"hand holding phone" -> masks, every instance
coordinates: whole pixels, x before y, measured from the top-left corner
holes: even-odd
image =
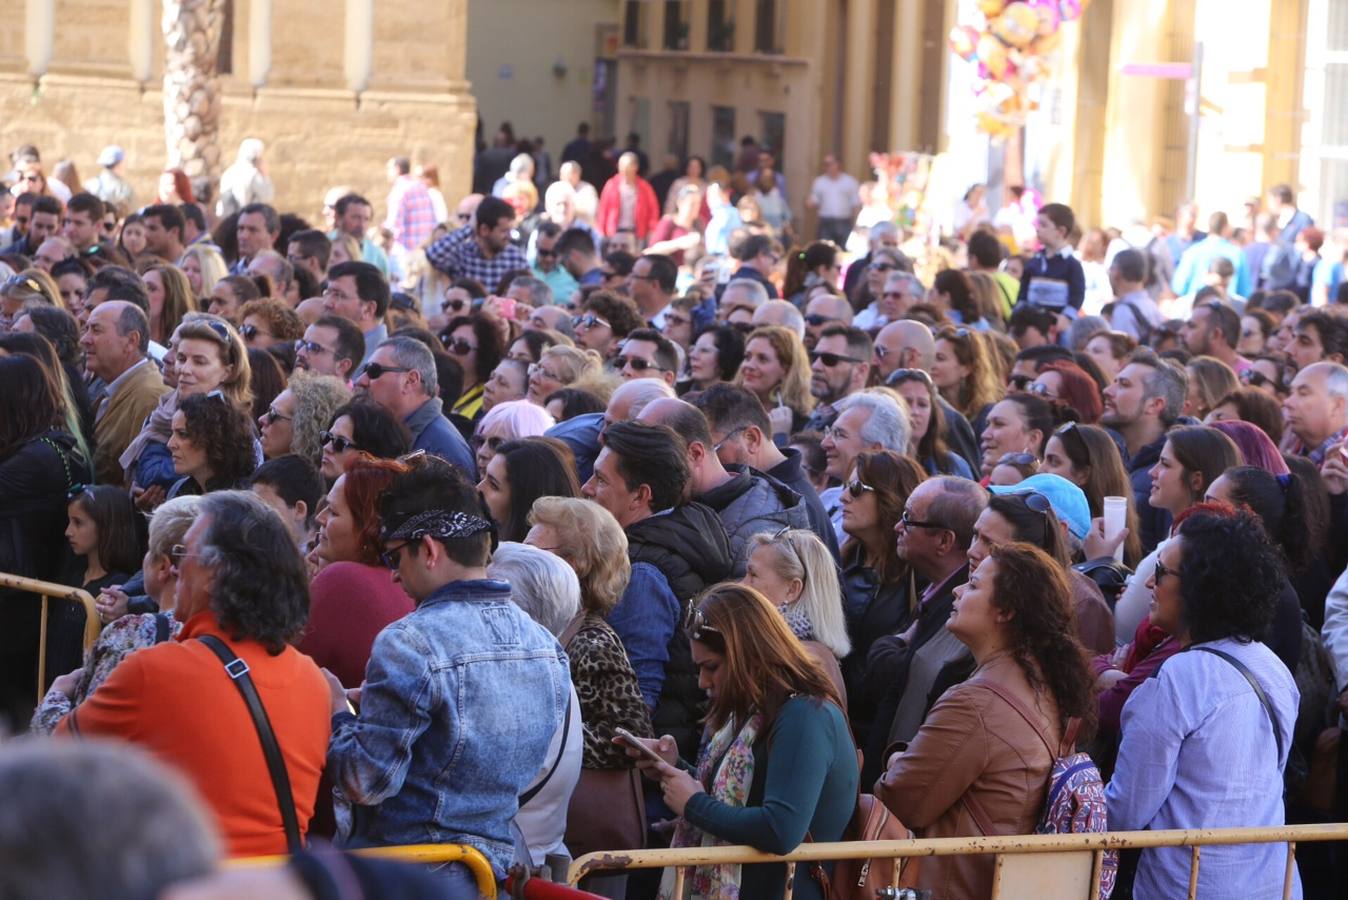
[[[639,754],[652,763],[670,763],[659,754],[647,741],[636,736],[629,731],[620,727],[615,727],[614,731],[615,735],[614,742],[621,743]]]

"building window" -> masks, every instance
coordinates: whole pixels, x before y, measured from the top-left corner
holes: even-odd
[[[1348,125],[1341,112],[1348,100],[1348,0],[1318,0],[1309,4],[1306,52],[1305,104],[1310,113],[1302,142],[1301,183],[1303,204],[1317,221],[1317,225],[1327,230],[1348,227]]]
[[[781,54],[785,52],[785,30],[788,14],[785,8],[787,0],[755,0],[755,52],[769,54]]]
[[[626,0],[623,23],[623,42],[624,46],[635,48],[644,48],[645,20],[645,11],[646,3],[641,0]]]
[[[666,0],[664,25],[663,46],[665,50],[689,50],[689,36],[690,0]]]
[[[733,170],[736,156],[735,111],[732,107],[713,106],[712,111],[712,142],[710,154],[711,165],[720,165]]]
[[[734,49],[734,36],[735,26],[731,8],[735,0],[708,0],[708,24],[707,51],[732,52]]]
[[[784,113],[760,111],[759,115],[760,119],[760,145],[766,150],[772,153],[775,159],[777,171],[782,171],[784,164],[785,136],[786,129]]]
[[[689,149],[690,103],[683,101],[669,101],[669,127],[666,145],[666,151],[671,155],[676,156],[682,162],[688,157]]]
[[[222,5],[222,20],[221,33],[218,47],[216,69],[218,75],[228,75],[233,73],[233,34],[235,18],[235,5],[234,0],[226,0]]]

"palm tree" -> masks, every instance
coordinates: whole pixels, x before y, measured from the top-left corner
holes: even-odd
[[[213,184],[218,178],[220,157],[218,138],[221,103],[217,67],[227,0],[164,0],[162,21],[166,50],[163,94],[168,167],[180,167],[192,178],[205,175]]]

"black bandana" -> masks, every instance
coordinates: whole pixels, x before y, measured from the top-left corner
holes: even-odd
[[[416,514],[392,530],[385,528],[382,535],[383,542],[398,540],[417,541],[427,536],[440,540],[469,537],[492,530],[492,524],[483,518],[462,512],[433,509]]]

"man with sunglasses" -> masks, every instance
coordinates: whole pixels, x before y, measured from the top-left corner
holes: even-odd
[[[967,556],[976,523],[988,501],[988,492],[974,481],[954,476],[936,476],[920,484],[910,495],[895,530],[898,554],[910,565],[924,587],[911,625],[903,633],[876,637],[865,662],[864,683],[875,697],[880,697],[866,750],[867,772],[883,772],[885,748],[896,741],[910,741],[923,723],[931,698],[967,678],[975,666],[967,647],[944,628],[954,603],[956,589],[968,582],[969,570]]]
[[[614,361],[616,369],[624,380],[647,378],[659,378],[672,388],[677,377],[678,359],[677,351],[672,343],[652,327],[631,331],[622,345],[621,351]]]
[[[318,319],[305,330],[303,338],[295,342],[296,354],[295,369],[307,371],[322,375],[333,375],[345,381],[351,380],[352,374],[365,356],[365,340],[359,328],[349,320],[336,315],[326,315]]]
[[[717,513],[729,539],[733,564],[732,577],[738,578],[744,575],[747,561],[746,546],[752,535],[765,531],[774,532],[783,528],[810,528],[810,522],[807,507],[798,493],[770,476],[745,467],[728,470],[720,460],[705,416],[693,405],[681,399],[660,399],[649,404],[640,414],[638,421],[667,425],[683,440],[690,477],[690,492],[694,500],[707,506]]]
[[[865,388],[870,377],[873,348],[871,337],[864,330],[844,325],[834,325],[825,327],[812,353],[810,392],[818,402],[806,423],[804,431],[821,431],[832,423],[837,416],[836,404],[843,399]]]
[[[366,396],[403,422],[413,436],[412,450],[433,454],[459,467],[466,476],[476,480],[477,471],[473,453],[466,440],[444,415],[442,401],[439,395],[438,370],[430,350],[418,340],[406,337],[392,337],[379,344],[359,371],[354,381],[354,394]]]
[[[491,523],[483,518],[475,486],[460,471],[429,455],[408,459],[408,471],[398,476],[380,499],[382,560],[416,603],[416,609],[380,632],[371,651],[358,714],[350,710],[342,684],[329,674],[332,735],[326,760],[340,811],[360,806],[347,838],[367,844],[408,844],[428,839],[468,844],[482,851],[501,880],[513,859],[512,823],[522,796],[547,762],[553,735],[564,727],[572,687],[567,660],[554,637],[511,601],[511,584],[488,576],[486,570],[495,538]],[[450,882],[471,891],[472,880],[463,864],[452,864],[440,873]]]
[[[673,260],[667,256],[649,253],[640,256],[635,262],[626,282],[627,292],[636,304],[644,321],[656,329],[663,329],[665,317],[669,312],[675,291],[678,269]]]
[[[559,264],[557,245],[563,232],[562,226],[556,222],[542,221],[531,235],[532,253],[532,266],[534,275],[548,285],[552,292],[553,297],[563,302],[575,292],[578,286],[578,280]]]

